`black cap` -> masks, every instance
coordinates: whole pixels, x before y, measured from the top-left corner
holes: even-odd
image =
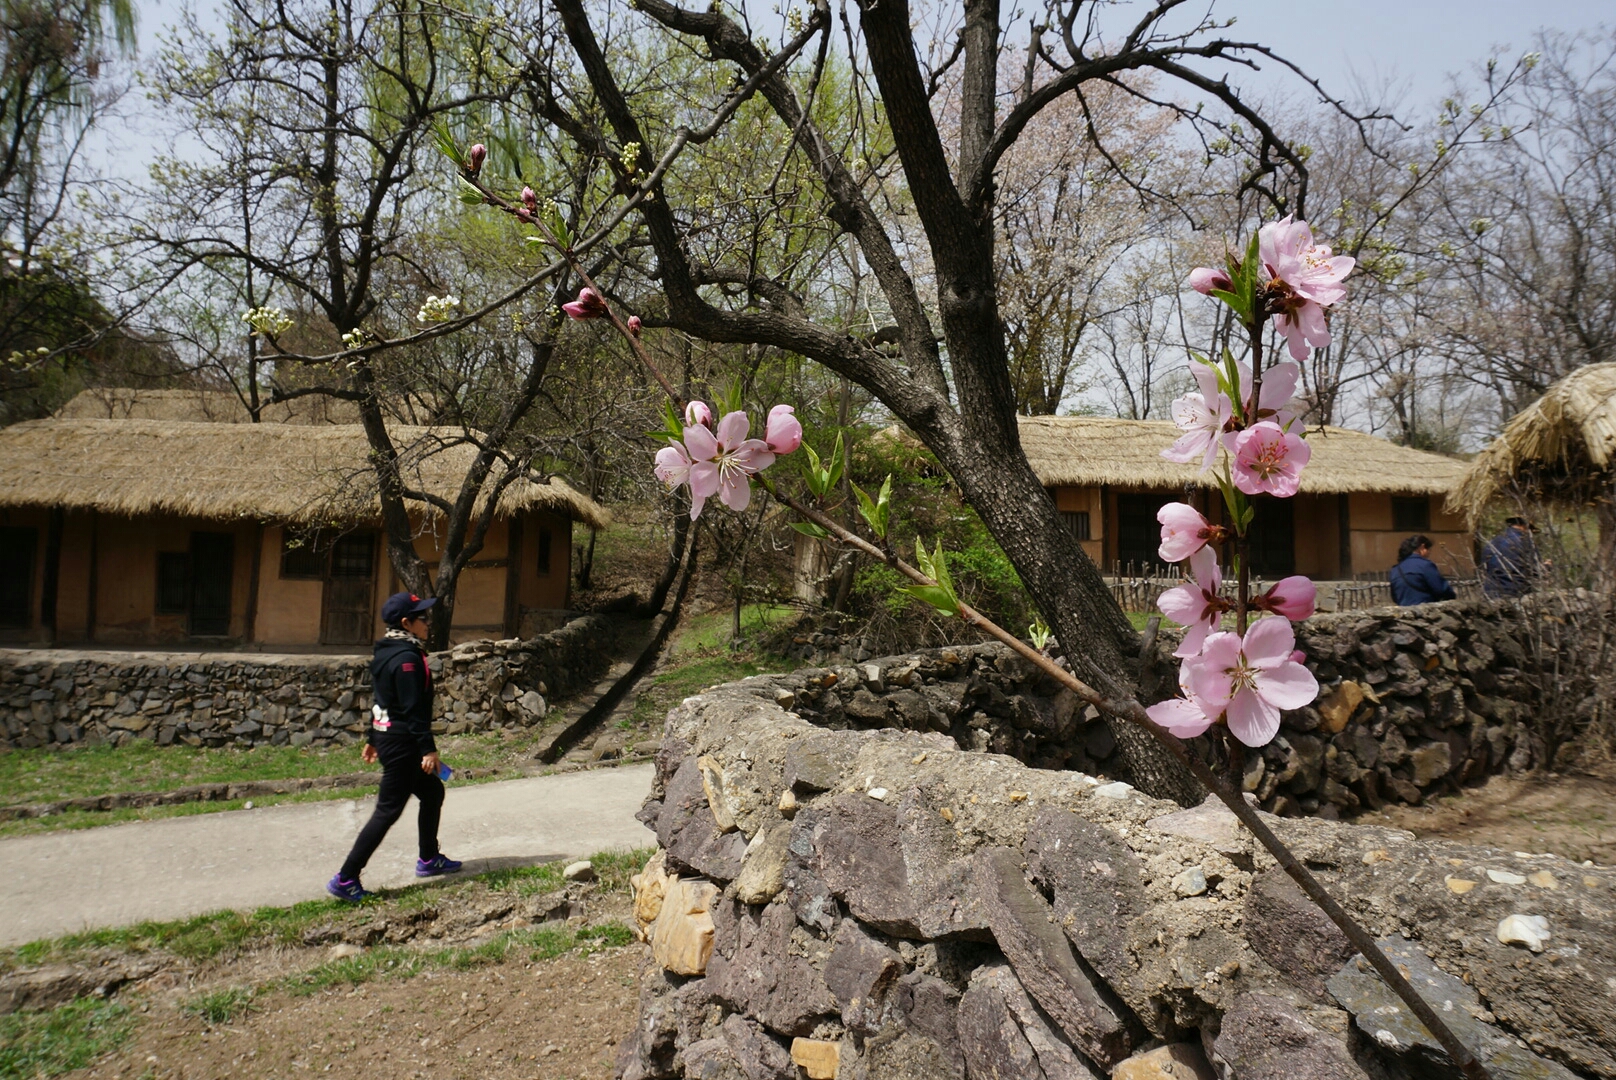
[[[401,592],[388,597],[381,607],[381,617],[383,622],[390,626],[400,625],[403,619],[423,614],[432,608],[437,602],[436,598],[423,599],[411,593]]]

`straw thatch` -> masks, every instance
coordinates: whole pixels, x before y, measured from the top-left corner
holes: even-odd
[[[249,423],[252,417],[239,397],[231,391],[203,389],[147,389],[113,387],[84,389],[55,413],[57,419],[95,419],[185,421],[224,423]],[[352,402],[321,395],[311,395],[262,407],[260,417],[265,422],[300,424],[353,424],[359,422],[357,406]]]
[[[0,507],[59,507],[124,515],[167,513],[211,519],[247,519],[306,524],[328,524],[379,521],[379,499],[366,436],[359,425],[231,424],[141,420],[56,419],[27,422],[0,429]],[[453,499],[476,451],[458,430],[397,426],[388,429],[401,453],[406,486]],[[498,510],[503,516],[526,510],[552,511],[600,528],[610,523],[607,511],[557,478],[545,483],[516,480],[502,494]]]
[[[1180,433],[1171,422],[1099,418],[1095,417],[1019,417],[1021,444],[1036,474],[1045,486],[1109,485],[1135,489],[1177,490],[1189,485],[1215,487],[1214,473],[1202,474],[1198,465],[1178,465],[1159,456]],[[1312,459],[1302,475],[1300,491],[1305,494],[1334,494],[1359,492],[1423,495],[1447,494],[1464,469],[1463,463],[1440,455],[1399,446],[1377,437],[1336,426],[1306,431]]]
[[[1476,457],[1449,498],[1449,509],[1477,522],[1495,496],[1528,468],[1538,473],[1534,480],[1567,489],[1609,473],[1616,464],[1616,362],[1586,365],[1551,386],[1539,400],[1515,416],[1497,439]]]

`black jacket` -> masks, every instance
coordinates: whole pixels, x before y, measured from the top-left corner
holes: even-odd
[[[379,728],[374,718],[369,729],[368,741],[375,742],[382,737],[414,740],[422,755],[437,751],[432,732],[433,696],[431,674],[424,651],[414,639],[382,638],[375,643],[371,671],[374,703],[387,712],[386,728]]]

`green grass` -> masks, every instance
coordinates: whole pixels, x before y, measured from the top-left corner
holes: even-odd
[[[251,988],[227,988],[194,996],[183,1004],[184,1011],[214,1025],[225,1024],[253,1010],[255,995]]]
[[[57,1075],[80,1068],[122,1044],[130,1035],[134,1022],[129,1008],[121,1003],[93,997],[84,997],[49,1011],[15,1013],[0,1017],[0,1080],[29,1080]]]
[[[696,654],[729,649],[732,645],[733,611],[726,609],[687,618],[679,628],[669,649],[670,655],[689,653]],[[742,607],[741,629],[743,641],[760,629],[765,629],[781,620],[790,618],[797,609],[787,605],[749,604]]]
[[[335,788],[279,795],[254,796],[251,800],[241,799],[183,803],[167,806],[136,808],[124,808],[108,811],[69,811],[42,817],[20,819],[0,823],[0,838],[66,830],[92,828],[107,825],[243,809],[249,800],[255,808],[290,803],[298,803],[347,798],[361,798],[375,793],[375,784],[359,787]]]
[[[789,670],[791,663],[781,658],[751,653],[731,653],[726,652],[696,656],[643,682],[637,695],[634,708],[626,719],[618,722],[620,728],[660,728],[661,721],[668,711],[682,699],[714,686],[762,673]]]

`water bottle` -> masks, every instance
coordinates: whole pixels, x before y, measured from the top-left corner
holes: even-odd
[[[437,776],[441,781],[446,782],[450,780],[453,775],[453,769],[441,760],[437,772]]]

